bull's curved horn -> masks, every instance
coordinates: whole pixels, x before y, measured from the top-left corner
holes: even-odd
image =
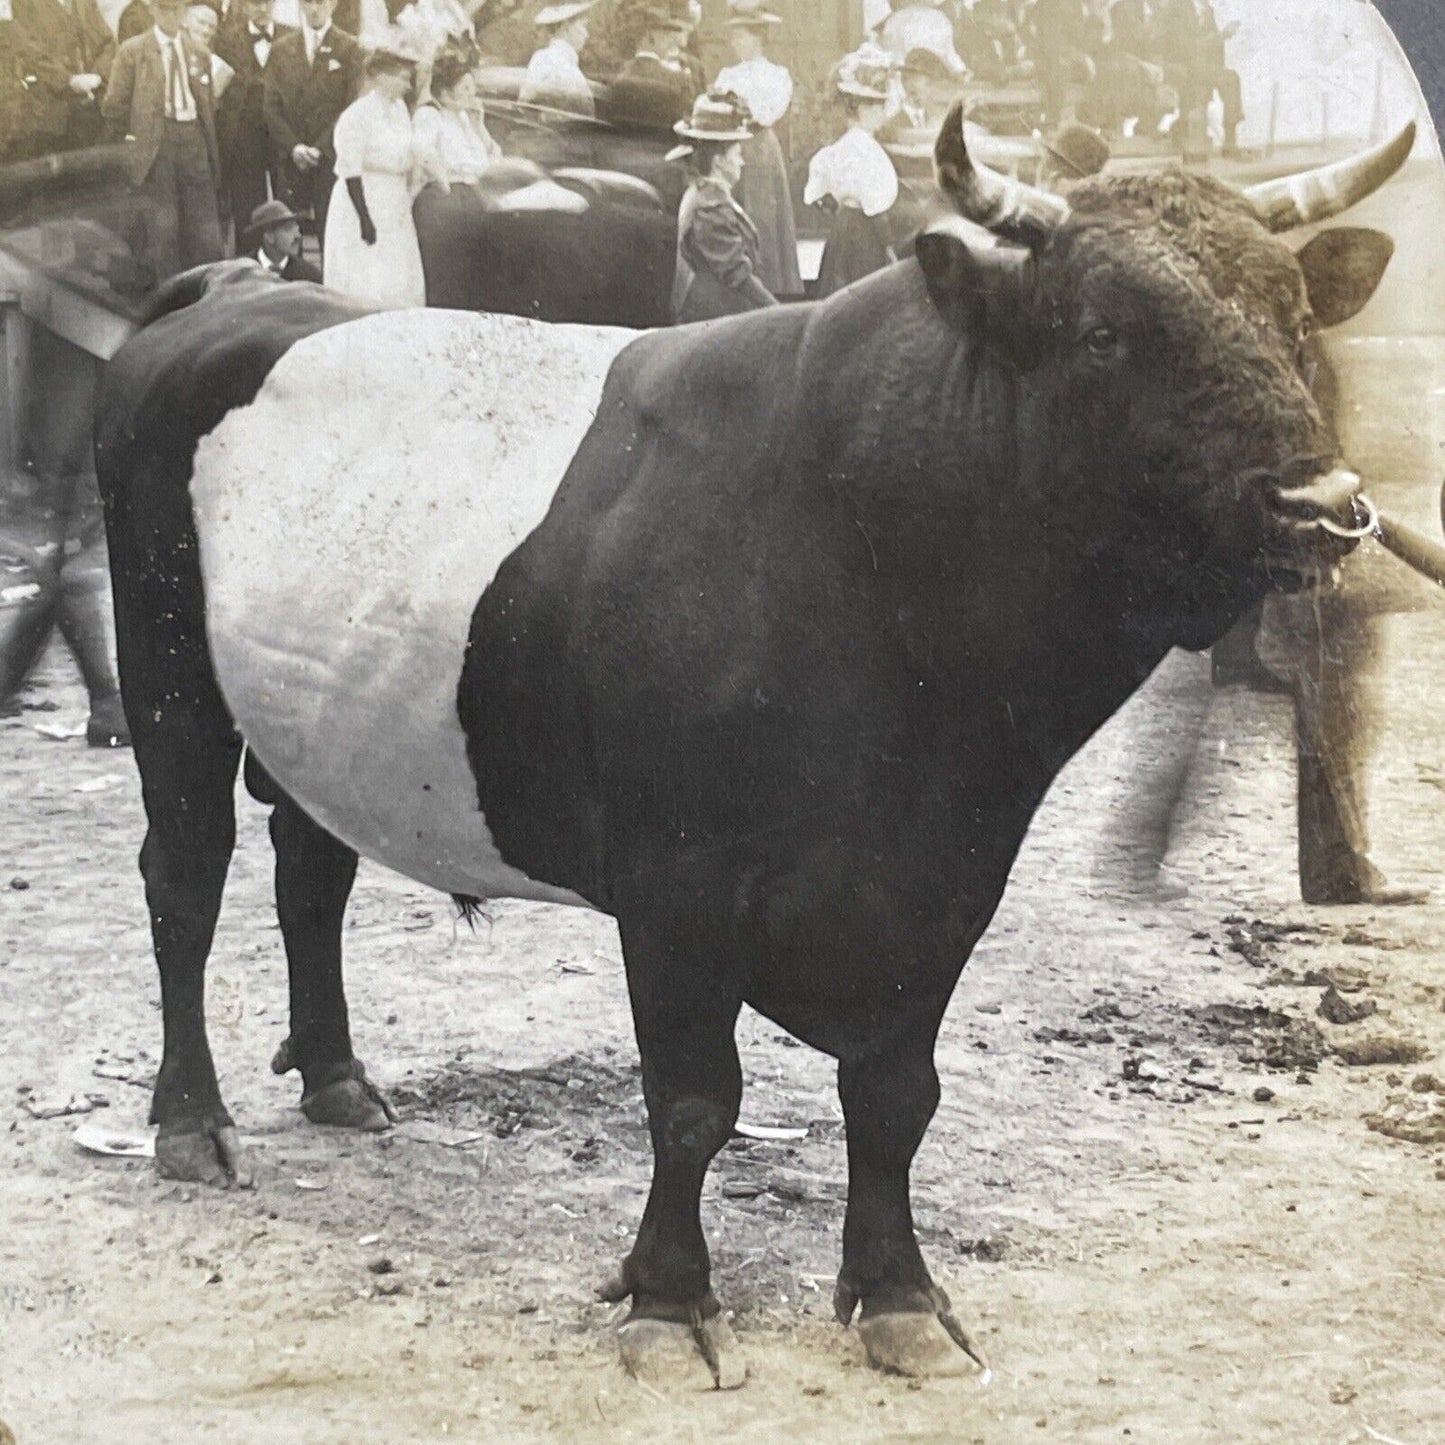
[[[1062,198],[993,171],[969,157],[964,131],[962,102],[955,102],[941,127],[934,149],[935,171],[940,188],[960,214],[1006,240],[1035,248],[1042,246],[1069,215],[1069,206]]]
[[[1416,125],[1412,120],[1391,140],[1347,160],[1248,187],[1243,193],[1264,225],[1272,232],[1283,232],[1328,219],[1343,212],[1373,193],[1392,177],[1412,152],[1416,136]]]

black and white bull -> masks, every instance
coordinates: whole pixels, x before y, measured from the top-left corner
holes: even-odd
[[[233,275],[136,336],[111,366],[96,437],[110,530],[125,697],[150,825],[141,857],[164,995],[165,1052],[153,1102],[163,1171],[221,1181],[243,1168],[206,1042],[202,981],[233,838],[232,786],[245,737],[256,793],[274,804],[277,898],[291,975],[291,1031],[281,1061],[301,1069],[308,1116],[369,1129],[386,1118],[352,1051],[341,979],[340,925],[359,850],[448,892],[570,901],[612,913],[620,924],[655,1154],[652,1190],[635,1243],[608,1295],[632,1300],[627,1348],[689,1331],[720,1380],[736,1376],[698,1218],[702,1178],[736,1119],[741,1083],[733,1026],[744,1001],[837,1060],[850,1177],[836,1312],[859,1324],[874,1362],[914,1373],[961,1367],[966,1338],[917,1249],[909,1199],[909,1165],[938,1102],[933,1041],[961,969],[992,916],[1033,811],[1061,767],[1175,645],[1206,646],[1272,585],[1317,574],[1346,549],[1312,521],[1349,515],[1355,487],[1304,377],[1306,334],[1363,306],[1391,253],[1377,233],[1329,230],[1295,253],[1273,234],[1336,213],[1382,184],[1411,150],[1412,133],[1341,168],[1243,193],[1186,173],[1092,181],[1061,202],[971,165],[955,111],[938,139],[939,179],[961,214],[932,225],[910,259],[821,302],[647,336],[433,311],[368,316],[317,289],[301,296]]]

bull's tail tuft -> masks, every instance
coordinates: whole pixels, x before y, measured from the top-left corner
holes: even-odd
[[[479,921],[491,923],[491,915],[487,912],[484,900],[469,895],[453,894],[452,898],[457,911],[458,918],[467,924],[468,928],[474,931]]]

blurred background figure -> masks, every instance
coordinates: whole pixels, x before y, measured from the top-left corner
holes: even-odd
[[[1084,0],[1037,0],[1032,15],[1032,50],[1036,62],[1043,112],[1047,120],[1060,124],[1076,119],[1085,94],[1097,75],[1096,51],[1102,40],[1096,21]]]
[[[1221,29],[1210,0],[1159,0],[1157,51],[1165,76],[1178,95],[1183,122],[1197,134],[1191,137],[1186,129],[1186,145],[1208,148],[1202,133],[1205,115],[1212,98],[1217,95],[1221,101],[1222,142],[1225,155],[1236,154],[1238,129],[1243,117],[1241,77],[1225,63],[1225,43],[1238,31],[1235,23]]]
[[[613,124],[650,130],[672,130],[678,121],[688,117],[697,92],[683,49],[689,30],[687,21],[678,14],[654,5],[641,12],[635,50],[611,84],[609,114]]]
[[[992,85],[1002,85],[1022,78],[1031,67],[1025,58],[1023,38],[1017,18],[1008,0],[978,0],[971,6],[964,6],[955,25],[955,47],[970,75],[980,82]]]
[[[590,37],[587,16],[596,0],[577,0],[573,3],[550,5],[537,13],[534,24],[547,36],[545,42],[531,57],[518,96],[520,101],[592,117],[596,114],[592,87],[581,69],[580,54]]]
[[[473,186],[502,155],[501,148],[487,130],[471,56],[463,51],[443,51],[433,63],[430,101],[418,107],[413,122],[416,161],[423,180],[449,191],[455,186]]]
[[[804,293],[798,262],[796,224],[786,162],[776,128],[785,120],[793,101],[794,81],[787,67],[768,58],[765,41],[770,30],[782,24],[781,18],[763,8],[760,0],[729,0],[728,35],[737,62],[720,70],[712,89],[740,97],[755,130],[743,147],[743,168],[736,199],[757,229],[759,240],[758,278],[774,297],[798,297]]]
[[[732,93],[715,90],[698,97],[689,119],[678,123],[674,131],[684,142],[669,153],[669,159],[687,159],[691,180],[679,210],[676,273],[673,294],[673,317],[678,324],[717,318],[777,304],[759,274],[760,245],[758,231],[734,195],[743,167],[743,148],[752,133],[747,109]]]
[[[185,0],[153,0],[154,27],[119,47],[102,108],[113,139],[132,139],[131,171],[145,203],[143,248],[159,280],[189,267],[220,259],[225,253],[220,216],[219,159],[214,123],[210,59],[184,32]]]
[[[366,90],[339,116],[334,129],[336,185],[328,210],[323,251],[324,284],[356,299],[380,307],[425,306],[425,279],[412,209],[411,178],[418,165],[413,125],[406,98],[414,80],[414,62],[395,51],[377,48],[365,59]]]
[[[223,191],[229,212],[241,225],[263,201],[280,195],[282,188],[276,153],[268,138],[263,113],[265,76],[274,44],[296,31],[293,27],[275,23],[274,0],[231,0],[230,11],[216,38],[214,52],[234,71],[234,77],[217,109],[217,132]]]
[[[848,128],[841,138],[817,152],[810,163],[804,197],[806,204],[822,204],[833,213],[829,235],[823,251],[816,294],[824,297],[896,260],[888,220],[899,195],[898,175],[877,136],[888,115],[892,69],[888,52],[867,43],[841,60],[833,83],[848,118]]]
[[[23,567],[31,597],[0,610],[0,709],[9,706],[58,628],[74,658],[86,688],[90,709],[84,735],[94,747],[128,746],[130,741],[112,658],[111,606],[103,520],[91,449],[91,421],[98,362],[44,328],[36,326],[29,337],[27,369],[16,397],[21,444],[19,461],[32,487],[25,545],[8,536],[0,543]]]
[[[905,54],[900,72],[902,88],[898,110],[887,122],[888,127],[922,133],[936,132],[944,119],[957,87],[958,76],[951,72],[943,58],[930,48],[914,47]]]
[[[102,139],[104,127],[100,105],[116,54],[116,42],[95,0],[10,0],[9,9],[27,54],[26,113],[23,150],[16,159],[97,144]]]
[[[1140,130],[1147,134],[1156,133],[1163,118],[1178,109],[1179,98],[1166,83],[1165,71],[1158,57],[1157,24],[1153,0],[1115,0],[1108,13],[1110,31],[1101,55],[1099,82],[1093,109],[1097,121],[1112,130],[1130,135]]]
[[[308,281],[321,284],[322,272],[302,257],[300,218],[281,201],[270,200],[255,208],[239,238],[242,252],[252,254],[259,265],[286,281]]]
[[[361,52],[355,37],[332,22],[336,0],[301,0],[302,24],[298,32],[277,37],[263,72],[263,117],[282,185],[279,197],[300,215],[309,216],[319,241],[324,236],[327,213],[335,181],[333,132],[338,118],[356,96],[361,78]]]

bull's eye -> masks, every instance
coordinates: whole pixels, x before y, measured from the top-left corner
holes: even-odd
[[[1119,348],[1119,337],[1114,328],[1106,325],[1092,326],[1083,336],[1085,346],[1091,356],[1097,359],[1108,359],[1116,355]]]
[[[1301,320],[1299,324],[1299,338],[1302,343],[1307,340],[1313,335],[1315,328],[1315,322],[1312,316],[1306,315]]]

